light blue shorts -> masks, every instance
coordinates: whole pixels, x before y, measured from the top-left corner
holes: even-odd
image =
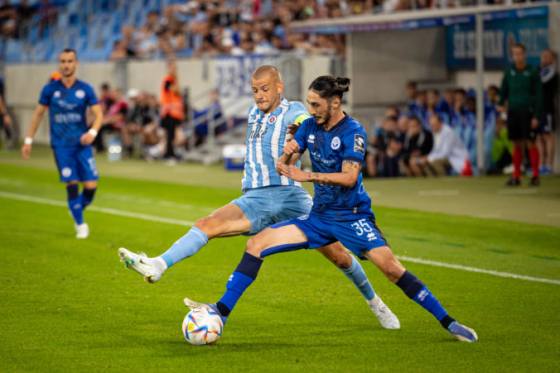
[[[273,186],[248,190],[240,197],[230,202],[240,207],[246,217],[251,223],[251,230],[247,233],[252,235],[257,233],[273,224],[286,220],[309,214],[312,207],[312,198],[303,188],[296,186]]]

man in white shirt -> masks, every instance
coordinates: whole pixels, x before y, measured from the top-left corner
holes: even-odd
[[[450,127],[443,123],[439,115],[433,114],[429,120],[434,139],[434,145],[431,151],[424,160],[424,166],[425,174],[433,176],[442,176],[450,173],[457,174],[464,176],[468,176],[472,175],[472,169],[468,157],[468,153],[465,146]]]

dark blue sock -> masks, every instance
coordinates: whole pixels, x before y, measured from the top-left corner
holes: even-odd
[[[89,205],[90,205],[94,198],[96,190],[96,188],[84,188],[81,195],[82,208],[84,209]]]
[[[244,292],[252,283],[255,279],[262,263],[262,259],[256,257],[246,252],[245,252],[241,261],[231,276],[226,286],[226,291],[216,305],[221,314],[226,318],[235,306],[237,302]]]
[[[432,314],[441,324],[446,330],[450,323],[454,321],[436,298],[426,286],[414,275],[407,270],[397,282],[396,285],[400,287],[406,295]]]
[[[79,188],[77,184],[67,184],[67,192],[68,206],[76,225],[83,224],[83,212],[81,198],[79,194]]]

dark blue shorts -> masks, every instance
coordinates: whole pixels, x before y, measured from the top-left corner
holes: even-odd
[[[305,215],[298,218],[289,220],[273,225],[272,228],[276,228],[289,225],[295,225],[303,232],[307,239],[307,248],[313,249],[322,247],[337,241],[339,241],[357,256],[363,258],[365,253],[373,249],[384,246],[389,246],[382,233],[376,224],[372,215],[358,215],[354,218],[348,220],[340,221],[327,218],[312,212],[310,215]]]
[[[63,148],[53,148],[54,155],[61,181],[67,183],[73,181],[95,181],[99,178],[93,153],[92,146],[77,146],[79,147]]]

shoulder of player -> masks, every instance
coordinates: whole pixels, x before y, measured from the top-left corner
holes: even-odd
[[[352,117],[348,116],[344,128],[344,132],[346,133],[350,133],[354,134],[357,133],[361,133],[365,134],[366,132],[365,128],[364,127],[361,123]]]
[[[94,89],[92,85],[82,80],[79,80],[79,78],[76,82],[76,88],[89,90],[90,91],[94,91]]]

